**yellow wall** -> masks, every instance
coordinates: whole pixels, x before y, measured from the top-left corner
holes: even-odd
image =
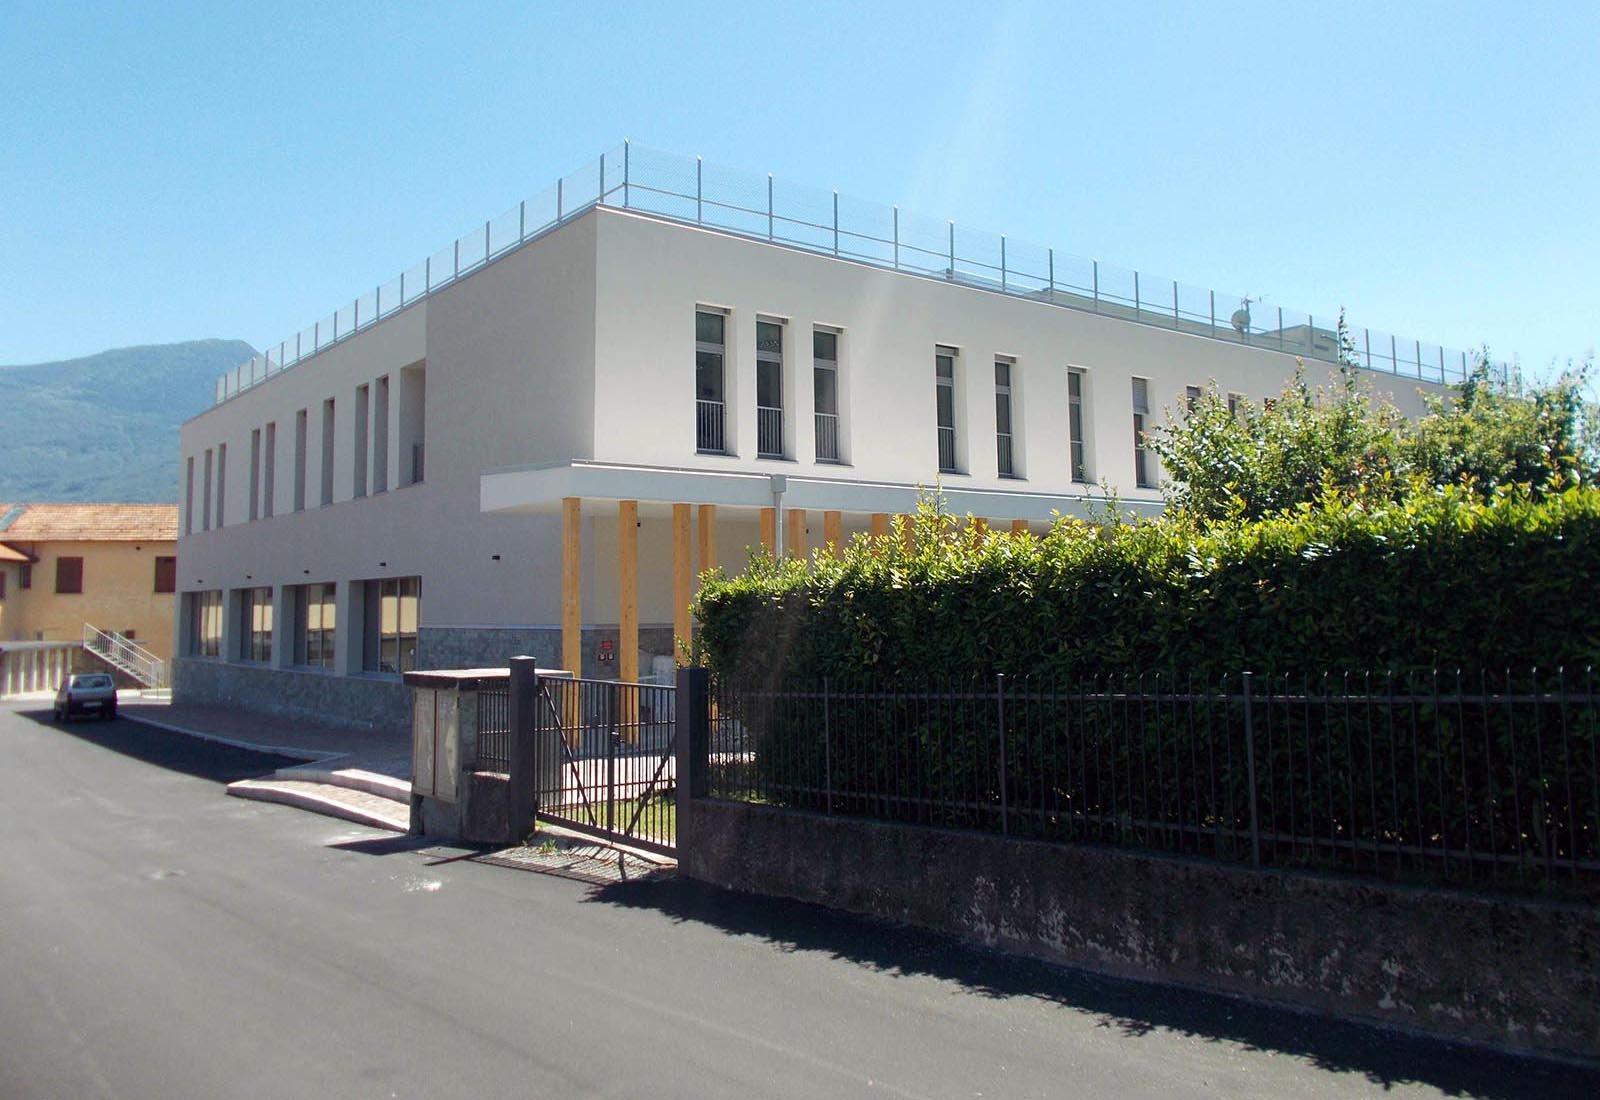
[[[85,621],[105,630],[123,633],[134,632],[136,642],[165,660],[172,658],[175,597],[172,593],[155,594],[155,558],[176,555],[175,542],[95,542],[12,543],[17,549],[33,553],[39,559],[32,567],[32,588],[19,588],[17,565],[7,563],[5,599],[0,601],[0,640],[80,641]],[[56,558],[76,556],[84,558],[82,594],[56,594]]]

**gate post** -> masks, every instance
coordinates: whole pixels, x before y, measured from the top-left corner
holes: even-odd
[[[508,710],[508,823],[511,843],[519,842],[533,830],[536,807],[534,787],[534,741],[535,709],[537,702],[537,661],[532,657],[518,656],[509,659]]]
[[[674,712],[674,733],[676,813],[675,817],[676,843],[680,865],[692,852],[693,800],[707,797],[709,790],[710,713],[709,671],[705,667],[689,666],[677,670]]]

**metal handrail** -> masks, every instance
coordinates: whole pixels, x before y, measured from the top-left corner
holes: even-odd
[[[158,688],[166,686],[165,662],[147,649],[121,634],[101,629],[85,621],[83,625],[83,644],[85,649],[100,656],[139,679],[149,687]]]

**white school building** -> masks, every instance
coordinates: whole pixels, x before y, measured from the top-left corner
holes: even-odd
[[[1303,358],[1314,381],[1336,369],[1335,316],[1296,314],[901,213],[633,147],[622,147],[218,381],[216,405],[183,425],[174,686],[178,698],[378,722],[405,722],[404,670],[501,665],[515,653],[586,675],[635,679],[663,673],[688,630],[693,578],[712,564],[738,570],[752,546],[799,554],[886,526],[937,483],[951,508],[999,528],[1044,530],[1056,515],[1083,515],[1111,489],[1133,510],[1159,510],[1161,469],[1138,437],[1206,385],[1256,403],[1278,391]],[[1468,367],[1464,354],[1358,328],[1352,342],[1375,387],[1411,414]]]

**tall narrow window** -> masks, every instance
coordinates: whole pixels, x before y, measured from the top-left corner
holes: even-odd
[[[1192,413],[1198,405],[1202,397],[1203,392],[1200,386],[1188,385],[1185,392],[1186,412]]]
[[[194,531],[193,514],[194,490],[194,459],[192,455],[186,459],[185,474],[184,534],[190,534]]]
[[[1230,416],[1238,419],[1241,415],[1241,410],[1247,399],[1243,395],[1236,393],[1229,393],[1227,397],[1227,405]]]
[[[725,360],[725,315],[700,309],[696,314],[696,444],[699,453],[726,453]]]
[[[1132,379],[1133,435],[1136,485],[1145,488],[1154,487],[1146,445],[1146,432],[1149,415],[1148,380],[1136,377]]]
[[[241,628],[239,660],[269,664],[272,657],[273,613],[272,589],[268,587],[256,587],[239,591]]]
[[[757,373],[757,457],[784,458],[783,427],[784,418],[782,376],[783,324],[760,320],[757,325],[756,363]]]
[[[176,589],[176,558],[172,556],[157,556],[154,560],[154,586],[153,591],[158,594],[174,593]]]
[[[259,518],[260,472],[261,458],[261,429],[253,429],[251,433],[251,446],[249,482],[248,519],[254,521]]]
[[[997,467],[999,476],[1008,478],[1017,476],[1013,450],[1014,445],[1012,375],[1014,367],[1013,361],[1006,359],[996,359],[995,364],[995,386],[997,441]]]
[[[1083,372],[1074,370],[1068,372],[1069,404],[1069,433],[1070,477],[1073,482],[1087,483],[1086,456],[1083,410]]]
[[[321,474],[321,492],[320,501],[323,506],[331,505],[333,501],[334,478],[335,424],[335,402],[332,397],[323,401],[322,418]]]
[[[368,495],[368,458],[367,451],[369,435],[369,401],[370,387],[364,384],[357,387],[355,392],[352,497],[359,498]]]
[[[397,445],[401,466],[399,485],[415,484],[424,480],[426,406],[426,367],[405,367],[400,374],[398,433]]]
[[[276,426],[275,422],[269,422],[265,425],[263,440],[263,469],[261,515],[266,518],[274,515],[275,482]]]
[[[335,664],[335,650],[334,646],[336,622],[335,586],[332,582],[299,586],[296,592],[296,619],[295,664],[317,668],[333,668]]]
[[[213,475],[213,449],[207,448],[204,453],[203,468],[202,530],[208,530],[212,527]]]
[[[304,510],[306,498],[308,427],[308,410],[302,409],[297,411],[295,420],[293,490],[293,511],[299,512]]]
[[[841,462],[839,427],[838,380],[838,332],[818,329],[813,334],[814,372],[814,404],[816,455],[818,462]]]
[[[936,402],[937,424],[938,468],[941,472],[958,472],[954,380],[957,349],[939,345],[936,349]]]
[[[373,396],[372,453],[372,490],[374,494],[386,492],[388,485],[388,429],[390,385],[388,375],[377,380]]]
[[[364,665],[368,670],[389,673],[400,673],[415,670],[420,587],[420,577],[384,579],[366,582],[366,614]]]
[[[220,657],[223,628],[223,593],[219,590],[211,590],[189,594],[191,651],[192,655],[203,657]]]
[[[221,529],[225,524],[224,512],[226,497],[226,469],[227,445],[223,443],[218,445],[217,452],[216,494],[215,519],[216,526]]]

